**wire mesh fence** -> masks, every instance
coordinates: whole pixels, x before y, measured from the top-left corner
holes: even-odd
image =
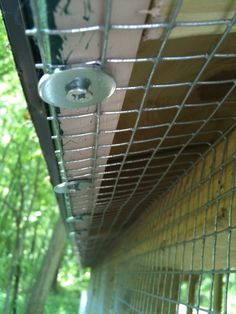
[[[115,94],[108,103],[102,104],[84,110],[80,109],[76,110],[64,109],[58,114],[54,108],[50,108],[51,115],[47,118],[52,122],[53,134],[62,181],[66,181],[81,178],[90,178],[94,184],[92,190],[86,194],[76,193],[65,195],[68,211],[67,216],[78,217],[87,213],[87,223],[84,228],[70,220],[70,227],[84,240],[79,242],[81,256],[90,263],[108,243],[139,215],[144,203],[160,195],[188,169],[214,141],[235,123],[234,97],[235,83],[232,72],[235,56],[232,41],[235,16],[229,14],[230,18],[193,21],[179,21],[185,1],[174,1],[170,7],[171,12],[166,20],[159,23],[125,24],[112,24],[114,12],[118,1],[105,1],[105,7],[99,8],[103,13],[103,23],[98,25],[86,25],[83,20],[82,27],[61,28],[49,28],[49,4],[44,3],[44,9],[34,0],[31,4],[34,18],[34,28],[26,30],[26,34],[36,36],[41,54],[42,63],[36,63],[36,68],[49,73],[58,68],[66,68],[84,63],[95,64],[109,68],[109,64],[116,64],[114,70],[121,73],[129,63],[133,68],[129,85],[118,85]],[[114,29],[120,41],[128,33],[132,37],[137,30],[141,34],[149,29],[162,30],[161,41],[156,39],[154,47],[148,48],[145,56],[140,57],[135,49],[134,56],[117,56],[117,50],[110,52]],[[87,60],[87,55],[83,56],[83,44],[78,48],[79,56],[74,56],[74,60],[61,57],[59,64],[54,62],[59,51],[53,45],[54,41],[65,36],[61,53],[70,48],[70,44],[75,42],[79,35],[90,33],[100,50],[100,58]],[[171,34],[182,29],[205,29],[200,53],[198,46],[190,51],[188,47],[192,42],[189,36],[173,52]],[[171,75],[164,77],[166,67],[173,70],[174,81]],[[209,77],[213,67],[220,66],[220,73],[215,72]],[[122,109],[119,102],[125,92],[125,99]],[[211,36],[213,26],[218,28],[217,34]],[[188,69],[192,63],[195,68],[188,73]],[[143,78],[139,77],[138,71],[143,71]],[[103,37],[97,37],[97,32],[102,33]],[[179,50],[180,56],[172,55]],[[221,66],[225,66],[225,70],[222,74]]]
[[[94,285],[98,291],[94,294],[90,312],[95,313],[98,307],[101,313],[202,313],[233,312],[232,290],[234,279],[234,252],[232,242],[234,232],[233,207],[235,181],[234,148],[232,137],[226,138],[234,128],[236,115],[235,102],[235,36],[236,8],[220,2],[214,7],[214,14],[203,12],[201,0],[190,10],[193,1],[174,0],[160,3],[166,13],[153,22],[149,15],[159,2],[137,1],[128,2],[115,0],[97,1],[71,1],[67,9],[50,5],[49,1],[32,1],[33,24],[27,23],[26,35],[36,38],[41,57],[35,57],[35,67],[39,74],[72,68],[82,64],[89,66],[98,66],[111,72],[117,81],[117,87],[112,97],[100,104],[86,108],[56,110],[53,106],[49,108],[48,120],[52,127],[52,134],[62,182],[84,178],[92,180],[92,188],[86,193],[76,192],[65,195],[68,227],[78,248],[83,263],[94,267]],[[97,267],[98,261],[110,256],[111,244],[121,237],[125,239],[121,249],[117,246],[118,256],[111,257],[111,263],[106,262],[103,270]],[[152,214],[149,222],[142,223],[143,212],[148,209]],[[113,297],[108,299],[111,287],[115,287]],[[157,199],[154,209],[150,206]],[[132,230],[126,235],[126,229]]]
[[[90,300],[88,313],[93,313],[98,308],[97,313],[221,313],[235,313],[236,257],[235,253],[236,225],[235,215],[236,163],[235,130],[228,138],[224,138],[218,145],[212,147],[202,160],[165,195],[160,200],[153,203],[149,212],[144,214],[138,222],[117,241],[112,251],[101,264],[94,270],[90,292]]]

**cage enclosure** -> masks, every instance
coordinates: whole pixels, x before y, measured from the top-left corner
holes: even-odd
[[[88,294],[87,313],[180,313],[236,313],[236,207],[235,197],[236,177],[236,79],[236,1],[232,0],[131,0],[83,0],[60,1],[32,0],[18,3],[18,22],[15,24],[14,13],[4,15],[18,70],[23,70],[21,78],[30,110],[40,141],[60,206],[62,216],[83,265],[92,267],[92,277]],[[15,0],[2,0],[3,12],[14,12]]]

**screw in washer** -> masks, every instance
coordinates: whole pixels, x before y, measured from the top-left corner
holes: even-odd
[[[89,89],[91,82],[89,79],[82,77],[78,77],[72,81],[68,84],[67,84],[65,88],[66,92],[66,97],[69,101],[73,102],[82,103],[88,101],[89,101],[93,98],[93,94],[92,93]]]

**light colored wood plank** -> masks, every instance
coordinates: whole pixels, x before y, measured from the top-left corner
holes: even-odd
[[[215,20],[228,19],[232,18],[235,12],[236,8],[236,2],[233,0],[224,0],[226,1],[218,0],[213,1],[211,0],[201,0],[197,1],[193,0],[183,1],[182,7],[177,19],[177,20],[182,22],[187,21],[202,21]],[[148,22],[151,23],[156,23],[160,22],[167,21],[170,13],[170,11],[174,4],[174,0],[154,0],[149,10],[140,11],[149,15]],[[178,27],[173,30],[170,37],[173,38],[179,38],[183,37],[204,35],[221,34],[224,30],[226,26],[214,25],[215,26],[199,27]],[[159,39],[163,33],[163,29],[152,29],[146,31],[144,38],[146,40],[152,40]]]
[[[91,1],[70,1],[66,11],[62,9],[63,7],[61,3],[55,8],[54,17],[55,27],[59,29],[66,29],[96,25],[104,25],[105,7],[105,2],[101,0]],[[79,34],[74,34],[63,36],[60,52],[62,60],[67,60],[68,65],[82,63],[93,60],[99,60],[103,43],[103,32],[98,31]],[[135,58],[142,34],[142,30],[133,31],[131,37],[129,30],[120,31],[112,30],[109,33],[107,55],[108,58],[127,57]],[[135,24],[145,23],[146,15],[137,13],[142,9],[148,9],[151,0],[137,0],[133,2],[124,0],[120,1],[113,1],[111,20],[111,24],[124,24],[131,21]],[[65,135],[76,134],[96,131],[96,116],[70,120],[61,120],[61,127]],[[118,85],[128,85],[133,66],[132,62],[124,65],[123,64],[113,64],[106,65],[106,70],[114,76]],[[92,159],[95,152],[91,149],[78,152],[65,152],[65,161],[78,160],[78,163],[68,164],[66,169],[75,169],[79,167],[93,167],[92,161],[88,161],[80,163],[80,159]],[[84,137],[63,140],[63,145],[64,149],[78,149],[95,145],[95,138],[92,134]],[[113,93],[112,97],[102,103],[101,107],[101,111],[121,110],[126,93],[123,91]],[[102,116],[99,130],[111,130],[116,129],[119,118],[119,116]],[[74,110],[61,109],[61,115],[67,115],[89,113],[93,113],[97,110],[95,106]],[[105,134],[98,135],[98,144],[113,144],[114,133]],[[108,156],[110,152],[110,147],[97,149],[97,156]],[[106,160],[98,159],[96,165],[105,165],[99,168],[101,172],[105,170]],[[78,177],[81,173],[77,173],[73,172],[73,174],[69,175],[69,179],[73,179],[74,176]],[[88,174],[88,178],[92,176],[92,170],[82,172],[82,174]],[[91,9],[87,6],[91,3]],[[100,180],[97,185],[99,186]]]
[[[229,216],[232,209],[232,219],[231,226],[236,227],[236,195],[232,197],[230,193],[217,202],[217,198],[225,193],[235,186],[236,182],[232,182],[232,173],[235,171],[232,157],[236,151],[235,139],[236,131],[233,131],[228,139],[228,145],[225,154],[225,161],[228,161],[224,168],[219,167],[222,162],[224,147],[223,143],[219,144],[216,148],[215,160],[213,151],[210,152],[203,161],[198,162],[197,166],[186,176],[167,194],[162,198],[153,203],[148,214],[144,214],[132,228],[119,239],[113,249],[112,255],[109,256],[109,263],[117,263],[131,260],[133,259],[141,261],[140,257],[155,251],[157,255],[153,259],[154,267],[162,267],[187,271],[192,270],[199,270],[222,269],[227,268],[227,255],[230,259],[230,263],[231,267],[236,267],[236,250],[234,244],[236,240],[236,231],[233,229],[231,233],[230,252],[229,256],[228,250],[229,233],[227,228],[229,223]],[[217,171],[211,176],[210,181],[207,179],[212,170],[213,165]],[[217,236],[213,233],[217,224]],[[191,193],[187,192],[192,189]],[[197,183],[201,181],[200,185]]]

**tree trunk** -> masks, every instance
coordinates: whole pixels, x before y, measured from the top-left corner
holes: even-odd
[[[58,264],[54,277],[52,282],[51,291],[56,294],[58,291],[58,287],[57,283],[58,279],[58,275],[61,264],[62,256],[61,257],[61,258]]]
[[[32,292],[30,296],[27,304],[25,314],[42,314],[44,311],[44,306],[49,292],[51,288],[54,277],[65,246],[66,240],[66,235],[65,228],[62,222],[61,217],[56,224],[50,241],[48,249],[45,256],[38,274],[37,279],[32,289]]]

